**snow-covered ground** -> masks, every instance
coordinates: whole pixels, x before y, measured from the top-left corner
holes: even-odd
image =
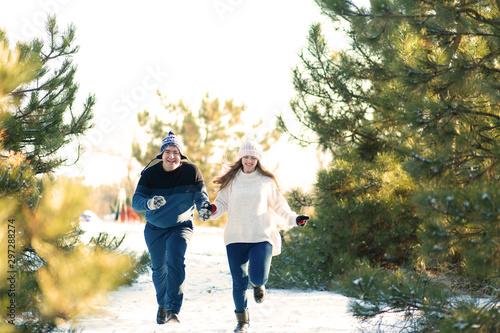
[[[157,308],[154,287],[149,273],[142,275],[134,285],[111,292],[106,303],[97,305],[95,313],[82,318],[77,325],[77,332],[104,332],[216,332],[220,333],[233,332],[236,322],[231,292],[231,278],[226,258],[222,235],[224,229],[216,228],[195,227],[195,231],[186,256],[186,275],[184,303],[180,314],[181,324],[156,325]],[[250,332],[295,332],[299,333],[314,332],[362,332],[389,331],[386,326],[383,330],[375,323],[362,323],[350,315],[347,311],[348,298],[333,292],[270,289],[265,301],[260,304],[254,303],[252,294],[249,289]],[[127,235],[122,247],[140,254],[147,248],[143,237],[143,224],[132,224],[98,221],[82,222],[82,229],[86,231],[84,240],[103,231],[116,236]]]

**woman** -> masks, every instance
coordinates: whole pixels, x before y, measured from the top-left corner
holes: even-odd
[[[219,185],[218,194],[213,206],[211,219],[217,219],[227,212],[227,221],[224,233],[224,240],[233,283],[233,298],[235,306],[235,312],[238,324],[234,332],[246,332],[249,325],[249,318],[246,292],[249,280],[253,284],[255,302],[260,303],[265,299],[265,285],[268,279],[272,256],[277,255],[281,252],[281,238],[277,227],[279,219],[283,219],[286,226],[304,226],[309,217],[304,215],[300,216],[292,211],[279,189],[275,176],[261,165],[262,148],[255,140],[249,140],[244,143],[239,150],[238,161],[232,164],[225,174],[215,179],[214,183]]]

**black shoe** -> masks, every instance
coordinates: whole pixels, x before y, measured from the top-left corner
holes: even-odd
[[[254,286],[254,298],[256,302],[257,303],[261,303],[264,301],[265,295],[265,287],[263,286]]]
[[[172,310],[167,310],[166,313],[166,322],[169,323],[180,323],[180,319],[179,318],[178,313]]]
[[[156,321],[157,319],[157,324],[164,324],[166,323],[166,319],[167,311],[165,307],[159,307],[158,309],[157,316]]]

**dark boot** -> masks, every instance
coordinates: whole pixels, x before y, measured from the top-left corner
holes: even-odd
[[[167,310],[166,313],[166,322],[169,323],[180,323],[180,319],[179,318],[178,313],[172,310]]]
[[[166,318],[167,312],[165,307],[159,307],[158,309],[157,316],[156,321],[157,319],[157,324],[165,324],[166,322]]]
[[[234,331],[236,333],[246,333],[249,327],[249,315],[248,310],[243,311],[245,312],[235,312],[238,324],[237,325]]]
[[[255,286],[253,287],[254,291],[254,298],[256,302],[257,303],[261,303],[264,301],[265,295],[265,287],[263,286]]]

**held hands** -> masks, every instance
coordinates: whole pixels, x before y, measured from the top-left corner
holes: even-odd
[[[309,218],[309,216],[305,215],[299,215],[298,217],[297,215],[296,222],[298,226],[302,226],[302,227],[306,225],[307,221]]]
[[[201,220],[203,221],[207,221],[215,211],[216,209],[215,205],[211,205],[210,203],[206,202],[202,205],[202,206],[200,210],[198,212]]]
[[[148,209],[153,210],[157,209],[164,205],[165,205],[166,202],[163,196],[154,196],[154,197],[150,199],[147,201],[147,205]]]

